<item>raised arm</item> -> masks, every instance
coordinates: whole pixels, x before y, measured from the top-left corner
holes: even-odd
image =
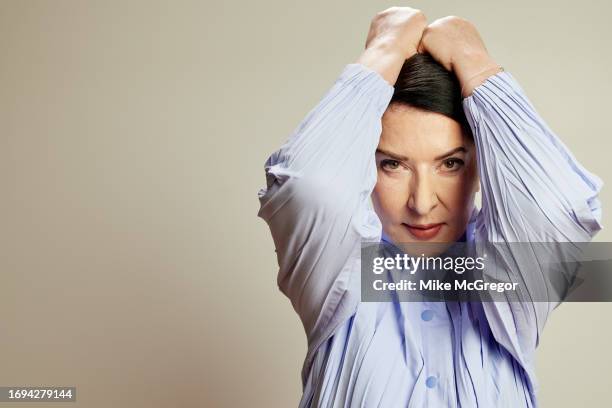
[[[259,191],[260,208],[258,215],[268,223],[275,243],[279,268],[278,283],[280,290],[290,299],[304,326],[310,346],[327,338],[334,328],[353,313],[360,297],[360,244],[362,240],[379,242],[381,234],[381,225],[368,200],[376,182],[375,152],[381,133],[381,118],[393,94],[393,86],[404,60],[414,53],[426,22],[424,16],[417,10],[406,8],[392,8],[376,15],[372,22],[365,50],[356,62],[346,66],[333,86],[316,106],[304,119],[281,147],[269,157],[265,164],[267,186]]]
[[[601,228],[601,208],[598,196],[603,181],[582,167],[563,143],[551,130],[537,112],[514,77],[508,71],[501,71],[487,52],[474,26],[462,19],[449,17],[433,24],[425,30],[422,46],[434,50],[434,57],[446,59],[448,67],[456,71],[464,90],[463,106],[476,143],[483,204],[474,229],[474,239],[478,242],[512,243],[573,242],[588,242]],[[486,302],[482,305],[494,337],[530,372],[534,368],[534,354],[541,332],[550,313],[559,302],[544,302],[548,288],[547,272],[534,254],[515,246],[508,245],[504,261],[507,275],[515,282],[524,282],[534,301],[526,298],[519,302]]]
[[[536,248],[543,248],[537,243],[588,242],[601,228],[601,207],[598,195],[602,186],[601,180],[583,167],[540,117],[516,80],[509,72],[503,71],[490,77],[473,91],[472,95],[464,100],[464,108],[477,143],[483,200],[482,210],[476,223],[475,234],[477,240],[492,242],[511,242],[534,243]],[[541,250],[530,254],[526,245],[508,246],[506,253],[509,275],[514,282],[522,282],[536,303],[516,304],[483,304],[493,329],[515,349],[531,359],[549,314],[559,303],[558,295],[548,291],[566,277],[552,276],[546,265],[538,261]],[[558,246],[560,259],[564,253],[566,246]],[[544,302],[550,295],[550,302]]]

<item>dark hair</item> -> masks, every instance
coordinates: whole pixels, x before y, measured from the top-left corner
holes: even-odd
[[[455,120],[462,125],[467,135],[473,137],[463,109],[460,84],[455,74],[447,70],[430,55],[417,53],[407,59],[404,63],[394,87],[394,93],[389,104],[397,103],[425,110],[442,114]]]

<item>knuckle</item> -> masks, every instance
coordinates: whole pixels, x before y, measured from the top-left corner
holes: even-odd
[[[379,20],[385,17],[386,16],[386,12],[383,10],[384,11],[379,11],[379,12],[375,14],[372,20],[374,21]]]
[[[458,16],[456,16],[452,15],[454,16],[449,16],[449,22],[450,22],[455,25],[460,26],[464,26],[470,24],[466,19]]]
[[[419,22],[425,25],[427,25],[427,19],[426,15],[423,12],[419,11],[420,12],[415,15]]]

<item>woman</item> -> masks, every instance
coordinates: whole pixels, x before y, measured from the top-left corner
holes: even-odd
[[[269,157],[265,166],[267,186],[259,192],[260,216],[270,225],[279,264],[278,284],[301,318],[308,338],[308,350],[302,371],[303,395],[299,407],[536,407],[535,349],[546,319],[555,306],[548,303],[468,302],[361,302],[359,282],[361,241],[413,242],[587,242],[601,229],[601,208],[597,197],[603,182],[583,168],[539,116],[512,75],[493,61],[472,24],[458,17],[446,17],[428,25],[420,10],[394,7],[377,14],[372,21],[364,52],[355,63],[347,65],[333,87],[306,117],[283,146]],[[473,197],[480,187],[482,194],[482,210],[476,210]]]

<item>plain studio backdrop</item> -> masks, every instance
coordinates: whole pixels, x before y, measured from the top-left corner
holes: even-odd
[[[296,407],[301,394],[300,370],[307,346],[303,329],[288,300],[277,290],[274,246],[267,225],[257,217],[257,192],[265,183],[263,164],[329,89],[346,64],[354,62],[362,50],[371,18],[376,12],[397,4],[422,9],[430,20],[454,14],[474,21],[494,58],[516,77],[544,119],[589,170],[603,178],[604,229],[596,240],[612,241],[609,222],[612,206],[610,161],[612,126],[610,118],[612,10],[609,2],[525,1],[417,1],[406,3],[363,1],[242,2],[162,1],[64,1],[4,0],[0,2],[0,312],[0,386],[77,386],[77,404],[48,406],[109,407]],[[552,316],[541,339],[537,363],[542,407],[603,406],[609,402],[612,330],[612,304],[563,304]]]

